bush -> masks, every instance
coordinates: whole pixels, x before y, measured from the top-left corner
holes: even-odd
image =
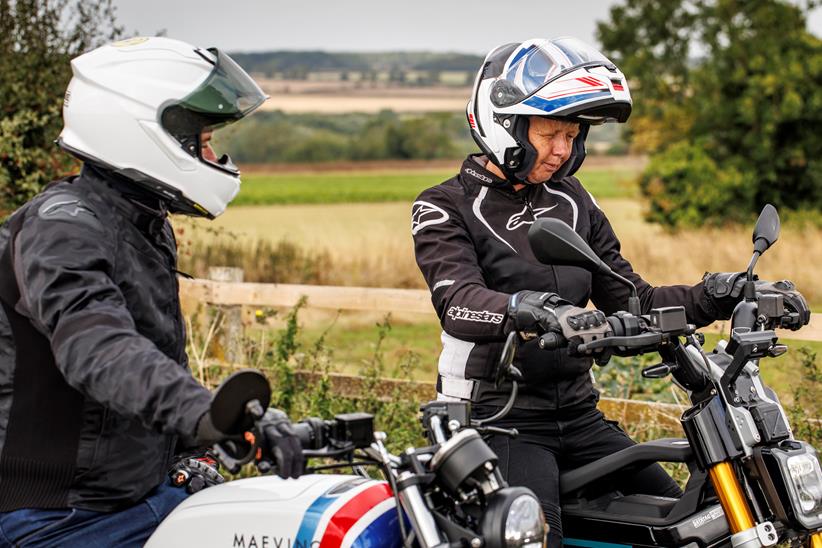
[[[75,170],[78,166],[71,157],[58,151],[54,143],[62,126],[61,111],[64,92],[71,78],[69,59],[120,35],[121,29],[115,25],[111,0],[96,2],[85,0],[22,0],[14,1],[0,0],[0,220],[40,191],[43,185]]]
[[[792,424],[794,436],[798,439],[811,443],[818,451],[822,452],[822,372],[817,361],[817,354],[806,347],[802,347],[798,349],[802,357],[802,375],[793,392],[793,403],[788,410],[789,418]]]
[[[408,399],[400,385],[387,397],[379,397],[375,388],[383,377],[388,376],[409,382],[418,363],[418,356],[411,352],[406,353],[394,367],[389,369],[384,356],[383,345],[391,330],[390,315],[377,324],[374,351],[361,367],[362,387],[360,398],[351,398],[335,394],[331,389],[330,374],[333,370],[333,350],[326,346],[325,337],[333,324],[313,342],[303,343],[300,338],[299,313],[304,304],[304,300],[286,314],[284,326],[274,339],[268,339],[260,332],[257,337],[251,330],[245,341],[246,356],[244,361],[266,374],[272,385],[271,405],[285,411],[294,421],[311,416],[329,419],[337,414],[358,411],[375,415],[375,429],[388,432],[387,447],[393,452],[399,452],[411,445],[419,446],[425,443],[417,415],[419,403]],[[202,318],[193,318],[188,348],[196,375],[206,384],[214,387],[230,372],[217,366],[209,366],[207,356],[213,356],[219,345],[213,331],[219,312],[212,310]],[[257,473],[249,468],[242,475]],[[211,330],[212,337],[202,336]],[[309,375],[297,375],[298,371]]]
[[[683,141],[672,145],[662,152],[652,157],[640,180],[640,189],[650,200],[648,220],[673,227],[713,224],[717,225],[732,222],[744,222],[749,220],[755,210],[755,182],[750,171],[737,169],[732,165],[720,166],[709,154],[703,142],[691,143]]]

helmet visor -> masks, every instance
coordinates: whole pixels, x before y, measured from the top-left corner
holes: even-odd
[[[242,118],[260,106],[267,97],[252,78],[232,59],[213,47],[207,50],[194,50],[214,67],[204,82],[186,97],[165,107],[161,116],[161,124],[181,145],[185,151],[216,168],[238,175],[239,171],[227,155],[216,155],[207,140],[215,130]]]
[[[211,48],[207,50],[196,50],[198,54],[215,66],[212,72],[200,86],[178,104],[192,111],[208,116],[214,116],[220,119],[224,118],[228,121],[238,120],[253,111],[265,101],[266,95],[254,81],[231,57],[215,48]]]
[[[597,50],[577,39],[568,37],[545,41],[540,44],[533,44],[515,56],[494,86],[491,96],[492,104],[501,108],[513,105],[521,101],[566,72],[585,66],[600,66],[613,67],[613,63]]]

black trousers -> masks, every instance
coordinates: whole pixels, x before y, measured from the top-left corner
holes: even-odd
[[[592,406],[571,411],[552,412],[514,409],[503,419],[493,425],[508,428],[517,428],[519,435],[513,439],[507,436],[495,435],[485,438],[499,458],[500,470],[510,485],[529,487],[538,496],[550,528],[548,547],[561,547],[562,533],[558,473],[581,466],[636,444],[614,421],[607,421],[599,410]],[[674,497],[679,497],[682,493],[675,481],[656,463],[631,474],[624,474],[608,484],[624,494],[647,494]],[[491,416],[499,409],[476,405],[473,414],[479,418]]]

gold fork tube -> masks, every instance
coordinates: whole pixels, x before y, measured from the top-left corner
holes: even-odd
[[[754,527],[755,523],[751,511],[745,498],[738,480],[730,463],[726,461],[715,465],[709,471],[711,480],[719,499],[732,533],[737,533]]]

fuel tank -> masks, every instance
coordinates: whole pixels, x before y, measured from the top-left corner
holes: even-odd
[[[277,477],[260,477],[237,480],[205,489],[185,500],[164,520],[146,544],[148,548],[189,546],[231,548],[342,548],[401,547],[402,541],[395,501],[388,483],[354,475],[305,475],[295,480],[283,480]]]

